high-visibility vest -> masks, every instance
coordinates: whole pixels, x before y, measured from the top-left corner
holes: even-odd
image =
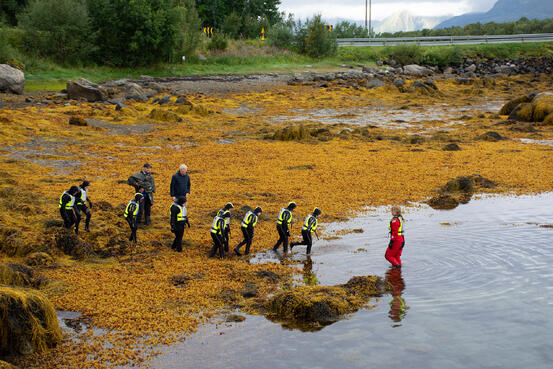
[[[137,216],[139,209],[139,205],[134,199],[130,201],[127,206],[124,213],[124,217],[127,218],[129,217],[130,213],[129,214],[130,207],[132,204],[137,205],[132,213],[132,216],[135,217]]]
[[[217,214],[218,216],[222,218],[225,213],[230,213],[230,211],[228,210],[220,209]],[[224,218],[225,228],[228,228],[230,223],[230,217],[226,218]]]
[[[214,218],[211,229],[211,233],[222,235],[222,228],[220,225],[220,221],[224,219],[218,215]],[[224,222],[223,223],[224,225]]]
[[[282,225],[285,220],[285,214],[288,213],[289,215],[289,217],[287,221],[287,224],[290,224],[292,220],[292,215],[290,210],[286,208],[282,208],[280,212],[277,220],[277,224]]]
[[[316,217],[311,214],[306,217],[304,224],[302,228],[304,230],[308,230],[311,232],[317,231],[316,230],[318,225],[318,221]]]
[[[181,222],[184,221],[184,216],[185,218],[186,214],[184,207],[176,203],[174,203],[170,206],[175,206],[179,209],[179,213],[177,213],[177,222]]]
[[[390,234],[392,231],[391,227],[391,223],[394,219],[398,219],[398,220],[400,223],[400,225],[398,229],[398,236],[400,236],[404,235],[404,221],[401,215],[397,217],[395,215],[390,222],[389,229]]]
[[[65,210],[71,210],[71,209],[74,205],[75,201],[75,197],[66,191],[60,197],[59,208],[63,207],[62,206],[63,196],[66,195],[70,196],[70,201],[65,204]]]
[[[251,211],[248,211],[245,216],[242,222],[241,226],[245,228],[246,228],[251,224],[253,228],[257,224],[258,218],[256,214]]]
[[[79,202],[79,204],[85,204],[85,202],[87,198],[87,192],[89,191],[84,189],[80,187],[79,188],[81,194]]]

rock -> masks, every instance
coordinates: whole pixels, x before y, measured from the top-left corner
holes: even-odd
[[[429,69],[425,67],[414,64],[410,65],[408,65],[403,67],[403,73],[407,75],[410,75],[420,77],[428,76],[433,75],[433,72]]]
[[[537,122],[543,122],[547,116],[553,112],[553,93],[547,92],[538,94],[533,98],[532,102],[533,110],[532,117],[532,121]]]
[[[26,261],[25,259],[25,264],[31,266],[50,266],[54,264],[54,259],[49,254],[42,252],[36,252],[27,256]]]
[[[518,105],[514,108],[514,109],[509,116],[509,120],[520,121],[530,122],[533,118],[533,114],[534,108],[532,104],[533,103],[522,103]]]
[[[173,278],[172,276],[170,281],[174,286],[178,286],[178,287],[186,285],[192,278],[190,276],[179,274],[180,275],[174,275]]]
[[[451,67],[446,67],[443,72],[443,74],[453,74],[453,68]]]
[[[246,317],[243,316],[238,314],[231,314],[227,316],[225,320],[227,322],[242,322],[246,320]]]
[[[375,88],[382,87],[386,86],[386,83],[380,79],[374,78],[375,79],[371,79],[367,84],[366,87],[369,89]]]
[[[466,71],[471,73],[475,73],[477,69],[476,65],[475,64],[471,64],[469,67],[465,68]]]
[[[21,264],[12,264],[0,263],[0,285],[14,286],[21,287],[38,287],[43,283],[43,278],[35,274],[32,269],[25,265]]]
[[[82,117],[76,116],[72,116],[71,118],[70,116],[69,123],[70,125],[81,126],[88,126],[88,124],[84,118]]]
[[[180,96],[176,99],[175,104],[180,105],[188,105],[192,106],[192,105],[184,96]]]
[[[198,59],[201,61],[206,61],[208,60],[207,57],[206,58],[203,54],[199,53],[198,55]]]
[[[447,145],[441,150],[446,151],[459,151],[461,150],[460,146],[456,143],[451,143]]]
[[[543,125],[549,126],[553,125],[553,113],[549,114],[545,119],[544,118]]]
[[[148,118],[159,121],[168,122],[181,122],[182,118],[177,114],[171,111],[167,111],[159,109],[154,109],[148,114]]]
[[[153,77],[146,75],[141,75],[139,78],[140,81],[153,81],[155,80],[154,77]]]
[[[472,178],[467,176],[461,176],[450,180],[439,190],[443,193],[452,193],[461,192],[470,193],[474,192],[474,182]]]
[[[455,208],[459,205],[459,201],[455,198],[450,195],[439,195],[439,196],[431,198],[427,203],[428,203],[428,205],[434,209],[443,210],[450,210]]]
[[[169,96],[166,95],[162,97],[156,102],[160,105],[167,104],[171,103],[171,100]]]
[[[258,290],[257,285],[253,282],[245,282],[244,287],[241,291],[242,296],[246,298],[256,297],[258,294]]]
[[[398,88],[400,89],[405,86],[405,80],[401,79],[396,79],[393,81],[393,85]]]
[[[478,174],[474,174],[470,176],[470,177],[476,186],[487,189],[491,189],[497,187],[497,183],[482,176]]]
[[[90,102],[101,101],[105,101],[107,93],[104,88],[85,79],[80,78],[74,81],[68,81],[66,89],[67,89],[67,94],[69,99],[78,100],[82,98]]]
[[[477,137],[477,139],[492,142],[496,142],[502,140],[506,140],[507,138],[502,136],[498,133],[493,131],[489,131]]]
[[[23,93],[25,81],[24,74],[21,70],[14,68],[9,65],[5,64],[0,64],[0,92],[8,93],[19,94],[19,95]]]
[[[532,133],[537,131],[531,123],[527,123],[529,124],[522,124],[514,125],[509,128],[510,131],[528,133]]]
[[[25,289],[6,287],[0,287],[0,329],[2,335],[0,341],[0,357],[26,355],[43,352],[55,346],[62,341],[62,334],[54,307],[44,295],[36,291]]]
[[[146,95],[144,89],[139,85],[135,83],[127,83],[124,87],[125,93],[127,94],[127,98],[130,99],[137,101],[145,101],[146,99]]]
[[[522,96],[511,100],[504,105],[500,110],[498,114],[501,115],[510,115],[517,106],[522,103],[528,103],[533,99],[529,96]]]
[[[122,103],[118,103],[115,108],[116,111],[119,111],[126,107],[126,105]]]
[[[255,272],[256,275],[263,278],[267,279],[272,282],[277,282],[280,278],[281,277],[277,274],[271,271],[265,270],[262,270]],[[248,207],[247,211],[252,209]]]
[[[438,89],[436,85],[435,85],[433,81],[429,80],[430,81],[414,81],[410,87],[409,87],[408,91],[412,92],[416,92],[427,95],[430,94],[435,94]]]
[[[86,257],[90,256],[94,254],[93,249],[91,245],[81,240],[75,235],[73,231],[64,228],[56,231],[54,237],[55,246],[59,249],[66,254],[74,257],[78,259],[82,259]]]

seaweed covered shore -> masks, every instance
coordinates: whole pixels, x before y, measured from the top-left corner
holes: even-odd
[[[209,228],[214,212],[230,200],[235,204],[230,245],[237,244],[241,218],[247,209],[260,205],[264,211],[256,230],[251,252],[267,251],[276,241],[274,223],[279,209],[293,199],[298,205],[295,214],[299,221],[316,206],[323,209],[322,224],[347,218],[369,206],[418,203],[449,195],[459,205],[475,193],[535,193],[549,191],[553,178],[552,146],[553,129],[548,120],[530,120],[531,93],[547,92],[553,78],[548,74],[508,77],[462,79],[415,79],[377,87],[367,86],[367,81],[348,82],[300,83],[261,92],[242,92],[211,95],[166,91],[146,99],[115,104],[50,99],[46,104],[13,104],[0,109],[0,250],[4,264],[26,264],[38,277],[29,278],[33,288],[46,296],[56,309],[81,312],[90,328],[75,339],[69,333],[54,348],[11,361],[25,368],[106,368],[121,365],[145,365],[157,346],[183,340],[220,309],[231,306],[246,307],[254,283],[256,298],[288,293],[294,286],[293,269],[286,262],[255,264],[233,255],[221,261],[206,258],[210,245]],[[151,163],[158,190],[152,211],[152,226],[138,229],[138,245],[130,245],[122,209],[135,192],[124,182],[146,162]],[[193,186],[188,202],[191,227],[184,232],[185,246],[181,254],[168,249],[172,239],[169,229],[169,181],[181,163],[187,163]],[[94,203],[91,232],[75,236],[62,230],[58,210],[59,197],[64,190],[84,180],[91,181],[90,196]],[[504,103],[526,95],[520,118],[499,115]],[[322,230],[323,239],[337,236]],[[1,284],[23,284],[12,279]],[[347,300],[345,291],[335,293]],[[340,313],[355,311],[345,307]]]

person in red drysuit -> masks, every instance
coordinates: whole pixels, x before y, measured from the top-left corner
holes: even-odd
[[[391,210],[393,217],[390,222],[389,226],[390,236],[390,241],[387,249],[385,254],[385,258],[391,263],[394,268],[401,268],[401,256],[403,248],[405,243],[404,236],[404,220],[401,214],[401,210],[399,206],[393,206]]]

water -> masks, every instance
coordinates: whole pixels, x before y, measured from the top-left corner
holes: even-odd
[[[553,366],[553,248],[551,241],[553,229],[546,227],[552,222],[553,193],[536,196],[483,198],[449,211],[437,211],[425,208],[406,211],[406,244],[402,258],[405,265],[399,274],[391,275],[384,254],[387,243],[387,223],[390,217],[387,209],[377,209],[360,218],[345,223],[333,224],[332,228],[363,229],[364,233],[353,233],[333,241],[316,241],[313,250],[313,271],[322,284],[343,283],[353,276],[373,274],[387,276],[395,288],[394,294],[373,302],[374,310],[362,310],[317,332],[303,332],[285,329],[258,316],[247,316],[246,321],[215,330],[213,326],[207,326],[185,342],[169,348],[166,353],[153,360],[152,366],[159,369],[188,368],[414,368],[517,368],[549,369]],[[294,258],[304,259],[304,248],[297,248]]]

